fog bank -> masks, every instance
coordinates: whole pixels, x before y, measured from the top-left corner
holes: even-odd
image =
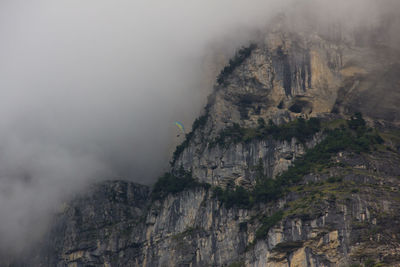
[[[183,121],[188,131],[192,121],[199,113],[211,90],[216,62],[214,57],[231,55],[239,47],[255,37],[254,32],[265,28],[271,18],[283,12],[290,18],[291,26],[306,29],[319,25],[320,32],[339,21],[350,27],[376,27],[388,14],[400,11],[398,1],[384,0],[299,1],[291,0],[205,0],[201,1],[167,0],[162,1],[94,0],[38,0],[34,1],[4,0],[0,2],[0,152],[0,248],[18,251],[26,247],[45,230],[48,215],[72,195],[94,181],[119,178],[150,184],[167,167],[172,146],[180,141],[173,121]],[[392,25],[389,31],[394,46],[398,44],[398,28]]]

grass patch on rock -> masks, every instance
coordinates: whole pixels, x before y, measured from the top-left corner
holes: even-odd
[[[162,200],[170,194],[176,194],[185,190],[189,189],[193,189],[199,187],[209,188],[211,186],[206,183],[201,183],[196,180],[193,176],[191,172],[184,170],[182,166],[177,171],[169,172],[165,173],[162,177],[160,177],[153,187],[152,196],[152,200]]]

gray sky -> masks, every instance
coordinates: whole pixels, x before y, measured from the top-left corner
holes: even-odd
[[[324,21],[346,18],[354,24],[377,20],[373,15],[398,7],[396,1],[351,0],[341,1],[313,0],[310,6],[304,5],[308,1],[284,0],[56,0],[0,0],[0,235],[7,246],[22,248],[26,238],[35,238],[32,232],[40,234],[49,213],[73,193],[79,191],[92,181],[102,179],[122,178],[149,184],[167,167],[172,145],[178,142],[173,122],[177,120],[185,123],[188,130],[192,121],[199,113],[210,90],[210,69],[215,68],[212,58],[220,53],[230,55],[238,47],[252,38],[252,30],[264,27],[272,16],[285,10],[302,22],[312,18]],[[210,47],[219,47],[218,52]]]

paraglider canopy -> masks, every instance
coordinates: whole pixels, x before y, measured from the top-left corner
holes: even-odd
[[[184,134],[185,134],[185,130],[183,124],[180,122],[176,121],[175,124],[182,132]],[[179,135],[178,136],[179,138]]]

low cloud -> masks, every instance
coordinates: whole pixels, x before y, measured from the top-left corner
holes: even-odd
[[[0,158],[0,234],[4,248],[19,251],[36,239],[45,227],[49,214],[73,194],[82,190],[93,181],[120,178],[150,184],[167,168],[172,146],[180,141],[173,124],[175,120],[183,121],[188,129],[194,118],[198,115],[210,92],[218,64],[214,57],[232,55],[237,47],[249,42],[257,31],[264,29],[270,19],[279,13],[286,12],[294,25],[305,27],[321,22],[321,32],[333,22],[345,20],[347,26],[374,25],[382,19],[382,15],[398,7],[397,1],[333,1],[223,0],[187,1],[181,0],[155,1],[101,0],[38,0],[34,1],[4,0],[0,4]],[[389,30],[394,33],[399,29],[395,27]]]

